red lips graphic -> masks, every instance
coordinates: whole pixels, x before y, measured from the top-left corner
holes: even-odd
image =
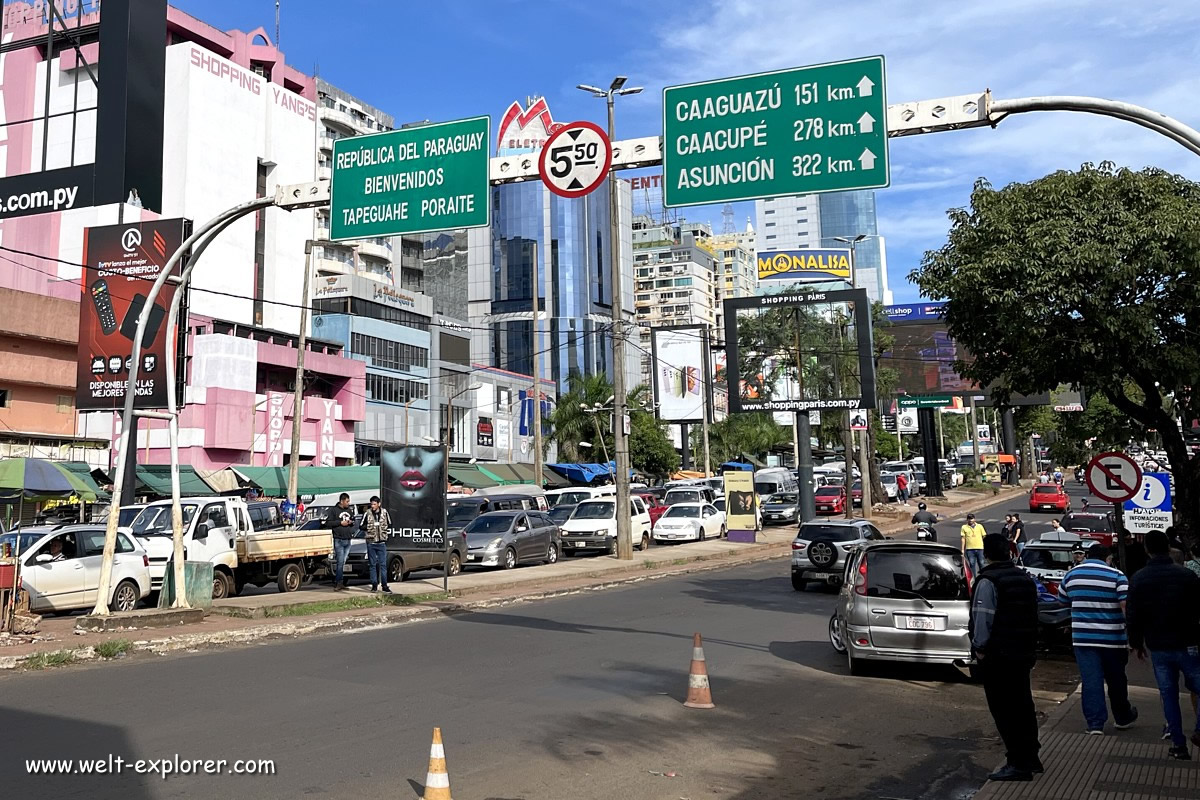
[[[414,470],[409,470],[400,477],[400,484],[402,488],[409,490],[416,491],[421,489],[426,485],[427,480],[421,472]]]

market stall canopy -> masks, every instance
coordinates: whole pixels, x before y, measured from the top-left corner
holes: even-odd
[[[95,472],[90,464],[80,461],[66,461],[61,463],[77,477],[95,493],[97,498],[97,502],[106,502],[110,501],[111,497],[110,493],[100,488],[95,476]]]
[[[86,502],[96,502],[97,496],[96,491],[79,477],[61,462],[30,458],[13,458],[0,461],[0,499],[11,501],[23,499],[36,500],[65,498],[74,495]]]
[[[172,495],[170,465],[138,465],[135,472],[137,483],[137,493],[162,497],[168,497]],[[221,494],[198,475],[193,467],[186,465],[179,465],[180,497],[207,497]]]
[[[549,467],[562,475],[573,483],[578,484],[589,484],[598,479],[610,479],[615,473],[615,462],[610,461],[606,464],[587,463],[581,464],[550,464]]]
[[[380,486],[380,468],[376,466],[303,466],[298,468],[298,492],[303,496],[345,491],[379,490]],[[289,473],[289,467],[260,467],[236,466],[231,468],[245,483],[257,487],[265,497],[285,497],[287,493]]]
[[[750,463],[734,461],[730,461],[722,464],[718,467],[718,472],[731,471],[755,471],[755,465]]]

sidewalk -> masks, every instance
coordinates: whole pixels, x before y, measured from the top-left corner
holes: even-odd
[[[359,628],[392,626],[500,604],[541,598],[705,570],[720,569],[785,557],[796,532],[794,524],[766,528],[752,544],[716,540],[674,545],[655,545],[626,562],[605,555],[562,558],[556,565],[523,567],[514,570],[468,571],[449,579],[450,595],[442,594],[442,575],[436,571],[420,573],[391,587],[395,594],[386,605],[369,592],[364,581],[336,594],[328,584],[314,584],[292,593],[280,593],[272,587],[249,587],[243,595],[216,602],[204,621],[172,628],[79,633],[75,628],[75,617],[44,617],[38,635],[32,639],[0,636],[0,670],[18,668],[28,656],[50,653],[74,660],[91,660],[103,655],[95,649],[109,643],[121,643],[124,653],[162,653]],[[1008,490],[997,495],[952,491],[938,504],[959,514],[1010,501],[1018,493]],[[875,518],[876,523],[887,535],[909,532],[911,508]]]
[[[1041,759],[1047,771],[1030,782],[986,783],[973,800],[1177,800],[1200,798],[1200,760],[1174,761],[1166,758],[1170,743],[1161,739],[1163,718],[1158,690],[1133,684],[1153,683],[1148,668],[1131,660],[1129,668],[1131,702],[1139,709],[1139,719],[1131,729],[1115,731],[1110,720],[1104,736],[1087,736],[1081,709],[1081,695],[1078,690],[1048,716],[1040,729]],[[1186,694],[1181,696],[1185,730],[1190,731],[1192,722],[1190,702]],[[1191,747],[1193,759],[1200,758],[1196,748]]]

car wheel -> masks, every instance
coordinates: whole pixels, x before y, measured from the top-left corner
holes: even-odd
[[[841,635],[838,623],[838,618],[835,612],[829,619],[828,634],[831,645],[836,652],[840,654],[846,652],[846,647]]]
[[[514,569],[517,565],[517,557],[514,549],[510,547],[505,552],[503,564],[503,568],[506,570]]]
[[[614,555],[617,550],[616,538],[608,538],[606,545],[606,553],[609,555]]]
[[[277,584],[279,592],[286,593],[297,591],[301,587],[303,580],[303,571],[299,565],[293,562],[285,565],[280,569],[277,578]]]
[[[455,576],[461,573],[462,569],[462,564],[460,555],[456,552],[451,552],[449,559],[449,563],[448,572],[449,576]]]
[[[552,565],[558,562],[558,549],[555,544],[551,543],[548,548],[546,559],[546,564]]]
[[[795,591],[804,592],[807,586],[807,581],[801,577],[796,573],[791,574],[791,580],[792,586]]]
[[[846,652],[848,672],[852,676],[860,676],[864,674],[862,662],[857,660],[852,656],[847,648]]]
[[[727,534],[726,526],[723,523],[720,528],[719,534],[719,538],[725,538]]]
[[[395,557],[390,559],[387,566],[388,583],[399,583],[404,581],[406,576],[403,560],[399,557]]]
[[[232,594],[231,578],[222,571],[215,571],[213,575],[213,582],[212,599],[217,600],[224,599]]]
[[[136,583],[130,580],[124,580],[119,583],[114,592],[112,606],[115,611],[131,611],[136,608],[140,599],[140,590]]]
[[[706,538],[706,532],[705,528],[702,524],[698,530],[698,542],[704,542]]]
[[[648,550],[650,546],[650,535],[644,532],[641,541],[640,545],[639,550],[644,552]]]

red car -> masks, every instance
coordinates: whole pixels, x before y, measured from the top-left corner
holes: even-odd
[[[1053,483],[1039,483],[1034,486],[1029,496],[1029,512],[1046,511],[1056,511],[1064,513],[1070,509],[1070,498],[1063,487]]]
[[[661,498],[654,494],[650,493],[641,493],[639,495],[646,505],[650,518],[652,528],[666,511],[668,507]]]
[[[852,486],[851,493],[852,502],[855,507],[861,507],[863,499],[862,480],[856,480]]]
[[[814,495],[816,514],[844,514],[846,509],[846,491],[844,486],[825,486],[817,489]]]

